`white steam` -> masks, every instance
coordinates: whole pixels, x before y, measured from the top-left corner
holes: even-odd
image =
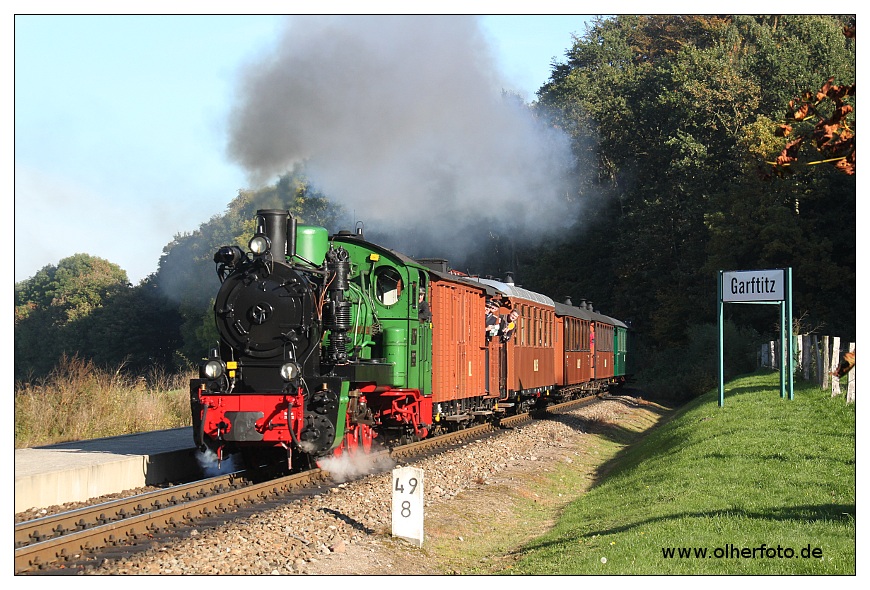
[[[459,248],[471,246],[466,241],[488,231],[509,232],[517,237],[566,227],[578,216],[566,178],[572,162],[567,135],[538,121],[517,96],[504,96],[496,66],[476,16],[292,16],[272,53],[246,68],[231,122],[230,155],[250,171],[253,183],[262,184],[302,163],[314,185],[371,228],[426,226],[428,233]]]
[[[204,477],[214,477],[223,474],[231,473],[240,470],[236,464],[234,455],[230,455],[223,460],[219,461],[216,453],[209,448],[204,451],[196,451],[195,455],[201,469]]]
[[[388,454],[378,454],[374,449],[371,454],[360,451],[355,453],[346,452],[338,457],[331,456],[318,461],[318,467],[327,472],[332,480],[339,483],[352,480],[362,475],[377,473],[392,469],[396,463]]]

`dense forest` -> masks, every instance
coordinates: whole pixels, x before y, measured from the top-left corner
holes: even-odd
[[[569,228],[521,241],[508,234],[482,234],[472,256],[452,262],[457,268],[495,277],[511,272],[524,287],[561,298],[586,299],[608,315],[630,320],[650,366],[673,388],[696,395],[715,380],[716,278],[718,270],[793,268],[794,313],[802,332],[819,331],[854,340],[856,315],[856,208],[854,87],[856,74],[854,18],[805,15],[765,16],[624,16],[595,19],[566,49],[564,61],[553,63],[551,77],[527,108],[531,116],[569,134],[574,160],[569,198],[577,213]],[[113,263],[84,254],[66,258],[15,285],[15,380],[40,379],[65,357],[81,356],[109,368],[143,372],[155,363],[167,370],[183,370],[195,364],[216,338],[210,306],[218,285],[211,256],[223,244],[246,245],[257,208],[288,208],[304,222],[337,230],[343,207],[309,183],[303,169],[288,170],[274,186],[238,192],[223,214],[203,222],[197,231],[175,237],[164,249],[157,271],[135,286],[129,284],[125,271]],[[778,316],[765,306],[728,306],[728,350],[741,351],[728,361],[734,372],[753,368],[752,346],[778,333]],[[389,235],[366,234],[391,248]]]

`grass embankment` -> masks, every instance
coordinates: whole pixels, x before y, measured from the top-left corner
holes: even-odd
[[[120,371],[112,373],[97,368],[91,363],[75,358],[59,364],[57,369],[45,379],[36,383],[16,384],[14,400],[15,448],[20,448],[179,427],[191,425],[188,384],[189,375],[169,376],[157,371],[138,379],[123,376]]]
[[[764,373],[737,379],[726,386],[724,407],[718,407],[718,393],[713,390],[683,407],[676,416],[606,463],[598,472],[607,474],[585,496],[567,506],[552,531],[521,548],[521,557],[502,573],[579,575],[586,574],[855,574],[856,534],[855,407],[813,385],[796,381],[794,400],[780,398],[778,373]]]

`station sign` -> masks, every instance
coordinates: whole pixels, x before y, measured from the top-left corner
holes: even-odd
[[[791,333],[793,313],[792,302],[792,268],[781,269],[744,271],[718,271],[717,291],[719,390],[719,407],[724,405],[724,303],[760,304],[775,305],[779,307],[780,341],[781,360],[779,364],[781,397],[785,398],[787,390],[789,399],[793,399],[794,393],[793,385],[794,361],[793,339]]]
[[[775,269],[773,270],[736,271],[723,271],[722,302],[769,302],[784,301],[786,292],[784,269]]]

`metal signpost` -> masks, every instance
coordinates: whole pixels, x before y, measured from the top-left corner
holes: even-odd
[[[792,268],[782,269],[747,271],[719,271],[718,280],[718,338],[719,370],[719,407],[724,406],[724,303],[767,304],[778,304],[780,309],[780,375],[781,397],[785,398],[787,386],[789,400],[793,400],[793,341],[791,337],[792,297]]]

